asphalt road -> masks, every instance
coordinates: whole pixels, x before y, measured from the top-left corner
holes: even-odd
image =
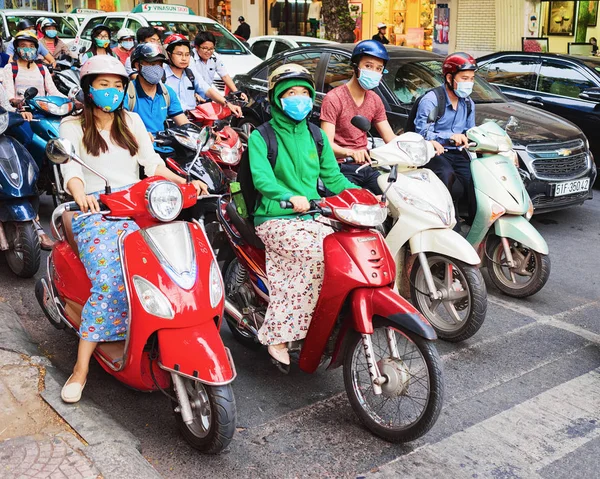
[[[285,377],[271,365],[266,351],[251,352],[236,344],[225,325],[223,331],[224,342],[231,348],[238,373],[234,386],[238,415],[238,431],[228,451],[217,457],[201,456],[179,437],[166,397],[134,392],[117,383],[94,362],[84,394],[106,408],[115,419],[141,439],[143,454],[164,477],[354,477],[364,475],[378,477],[516,477],[575,478],[597,477],[600,454],[600,312],[600,198],[596,190],[596,198],[580,207],[533,217],[532,222],[549,243],[553,268],[546,288],[530,299],[512,300],[488,285],[489,307],[485,324],[474,337],[460,344],[437,343],[445,368],[446,393],[444,409],[436,425],[425,437],[407,446],[392,445],[374,437],[360,425],[344,394],[341,370],[308,375],[294,369]],[[39,309],[33,293],[34,280],[16,280],[0,256],[0,295],[9,301],[41,349],[66,374],[75,362],[76,339],[51,327]],[[42,214],[49,216],[50,204],[44,201]]]

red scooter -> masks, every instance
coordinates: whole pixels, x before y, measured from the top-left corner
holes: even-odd
[[[208,126],[213,129],[215,136],[215,142],[205,154],[209,158],[219,164],[229,179],[234,180],[237,174],[237,166],[241,160],[244,149],[247,147],[247,138],[244,133],[231,127],[230,123],[232,116],[231,110],[227,107],[211,101],[198,105],[195,110],[188,111],[189,120],[202,126]],[[241,92],[230,93],[227,97],[228,101],[238,104],[242,101],[239,98]]]
[[[395,264],[384,239],[374,228],[387,218],[387,207],[366,190],[352,189],[311,204],[311,214],[321,214],[318,220],[331,224],[335,232],[324,239],[325,268],[323,286],[305,340],[287,344],[292,360],[297,360],[300,369],[308,373],[314,373],[320,364],[330,359],[328,368],[344,367],[345,388],[352,407],[365,425],[375,434],[391,442],[409,442],[425,434],[435,423],[441,411],[443,394],[443,376],[441,362],[433,341],[437,338],[434,330],[412,305],[394,292]],[[223,266],[226,293],[225,317],[235,339],[249,348],[261,347],[256,337],[263,322],[269,296],[264,247],[251,224],[237,213],[234,203],[222,197],[218,211],[219,220],[236,255]],[[274,361],[286,373],[290,368]],[[292,208],[290,203],[282,202],[282,208]]]
[[[61,138],[48,142],[47,155],[56,164],[74,160],[106,181],[105,194],[100,195],[102,213],[107,220],[114,218],[131,218],[141,229],[119,239],[120,264],[123,270],[131,320],[125,341],[99,343],[94,354],[103,369],[130,388],[146,392],[160,390],[171,399],[176,420],[184,437],[192,446],[206,453],[217,453],[229,444],[235,431],[236,412],[231,383],[237,375],[229,350],[224,346],[219,334],[224,305],[222,277],[201,223],[173,221],[181,210],[196,204],[196,189],[191,183],[179,186],[160,177],[149,177],[126,189],[112,194],[108,181],[77,157],[70,142]],[[36,296],[49,321],[58,329],[78,330],[83,308],[90,295],[91,284],[78,254],[77,244],[71,225],[77,203],[62,203],[52,214],[52,233],[59,240],[48,258],[47,275],[36,283]]]

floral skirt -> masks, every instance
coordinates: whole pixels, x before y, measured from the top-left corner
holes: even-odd
[[[324,269],[323,238],[334,231],[330,227],[317,221],[296,219],[272,219],[256,227],[256,232],[265,245],[266,253],[266,265],[270,300],[263,324],[259,331],[259,339],[262,344],[269,345],[305,339],[322,286]]]
[[[83,309],[79,333],[82,339],[93,342],[114,341],[124,340],[128,329],[129,319],[128,305],[123,273],[121,266],[118,245],[118,238],[121,233],[126,234],[136,231],[140,228],[131,220],[107,220],[102,214],[78,214],[73,220],[73,230],[79,250],[79,256],[85,268],[92,285],[91,294]]]

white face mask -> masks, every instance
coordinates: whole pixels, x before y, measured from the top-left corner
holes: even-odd
[[[458,98],[465,98],[469,97],[472,93],[474,85],[474,82],[470,81],[457,82],[455,81],[456,86],[454,92]]]

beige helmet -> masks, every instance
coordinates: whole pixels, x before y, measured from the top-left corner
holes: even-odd
[[[268,90],[269,100],[272,100],[271,96],[277,84],[284,80],[291,79],[299,79],[307,81],[312,87],[314,90],[315,86],[313,77],[307,69],[297,64],[289,63],[290,64],[285,64],[275,69],[270,75],[268,79]]]

